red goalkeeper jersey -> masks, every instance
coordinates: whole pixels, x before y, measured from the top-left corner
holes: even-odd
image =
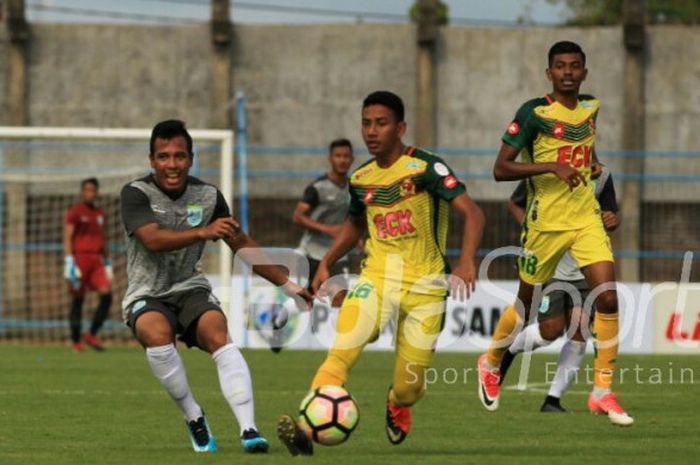
[[[66,224],[71,224],[75,227],[72,239],[72,248],[73,254],[94,254],[102,252],[105,242],[104,236],[105,222],[104,210],[99,207],[91,206],[81,202],[68,209],[65,220]]]

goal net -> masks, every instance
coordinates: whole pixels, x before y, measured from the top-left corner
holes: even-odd
[[[147,153],[151,129],[46,128],[34,127],[0,127],[0,341],[54,342],[70,340],[68,320],[71,299],[67,282],[63,278],[63,232],[65,212],[79,201],[80,182],[85,178],[96,177],[100,184],[97,204],[105,210],[106,237],[114,267],[113,304],[101,335],[105,340],[128,341],[132,339],[121,318],[121,299],[126,289],[125,235],[121,222],[119,194],[125,184],[150,172]],[[218,186],[230,205],[232,198],[233,160],[233,132],[223,130],[190,130],[194,143],[195,158],[191,174]],[[231,252],[221,241],[207,246],[202,264],[205,272],[221,283],[231,283]],[[94,292],[87,292],[83,309],[83,331],[87,330],[98,300]],[[225,306],[229,300],[228,286],[220,286],[216,290]]]

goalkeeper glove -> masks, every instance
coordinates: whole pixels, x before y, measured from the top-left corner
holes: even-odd
[[[112,261],[111,259],[105,259],[104,262],[104,267],[106,275],[109,281],[112,282],[114,277]]]
[[[78,268],[72,255],[67,255],[64,259],[64,278],[71,283],[72,287],[76,289],[80,287],[80,280],[82,276],[79,268]]]

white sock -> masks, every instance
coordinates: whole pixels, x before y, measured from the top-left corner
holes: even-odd
[[[559,356],[556,372],[550,387],[548,395],[559,398],[564,394],[576,376],[577,373],[585,354],[586,346],[586,342],[570,340],[568,340],[562,347]]]
[[[150,347],[146,349],[147,358],[153,373],[162,385],[181,409],[185,418],[188,422],[195,420],[202,416],[202,410],[195,400],[193,396],[187,380],[185,368],[174,344],[168,344],[168,345],[156,347]]]
[[[552,341],[543,340],[539,330],[539,325],[535,323],[527,326],[517,335],[509,350],[513,354],[524,352],[527,349],[532,350],[549,345]]]
[[[602,388],[596,387],[594,386],[593,390],[593,394],[596,399],[600,399],[603,396],[611,392],[612,391],[608,388]]]
[[[230,406],[239,424],[241,434],[246,430],[251,428],[257,430],[254,418],[254,407],[251,376],[247,365],[240,351],[232,342],[215,351],[212,355],[217,367],[220,384],[222,392]]]

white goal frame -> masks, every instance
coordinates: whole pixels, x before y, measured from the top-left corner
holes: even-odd
[[[0,127],[0,139],[48,139],[81,140],[110,140],[149,141],[153,129],[123,128],[58,127]],[[195,129],[188,131],[195,142],[220,142],[220,178],[218,187],[229,206],[232,210],[234,167],[233,155],[234,141],[234,132],[230,130]],[[232,271],[232,254],[231,250],[224,241],[220,241],[219,250],[219,275],[221,280],[218,291],[227,315],[230,302]]]

